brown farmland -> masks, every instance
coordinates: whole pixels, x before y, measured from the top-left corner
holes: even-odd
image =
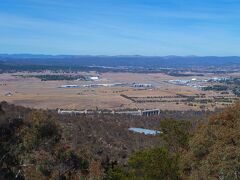
[[[206,79],[214,77],[212,74],[208,74],[202,77],[174,77],[159,73],[151,74],[123,73],[109,73],[97,74],[91,71],[89,74],[85,73],[87,75],[100,76],[100,80],[92,82],[92,81],[77,80],[65,81],[42,81],[36,78],[22,77],[30,74],[28,73],[0,74],[0,101],[5,101],[27,107],[47,109],[54,109],[58,108],[69,109],[108,109],[112,110],[123,109],[143,109],[158,108],[162,110],[187,110],[191,109],[196,110],[200,110],[201,104],[195,103],[189,105],[189,102],[175,102],[174,98],[168,98],[171,96],[183,95],[184,96],[193,96],[201,94],[205,94],[205,98],[209,98],[220,95],[220,93],[211,91],[203,91],[197,88],[186,86],[181,86],[169,83],[168,80],[185,79],[191,79],[195,78],[202,79]],[[63,85],[80,85],[78,86],[93,84],[113,84],[116,83],[126,83],[130,84],[135,83],[141,83],[152,84],[153,88],[135,88],[130,86],[98,87],[63,88],[58,88]],[[120,95],[125,95],[130,97],[143,98],[148,98],[148,102],[140,103],[134,102]],[[212,110],[216,107],[221,107],[225,104],[215,102],[217,103],[208,103],[204,105],[206,109]],[[34,73],[37,74],[51,74],[51,72],[45,72],[43,73]],[[160,102],[163,98],[165,102]],[[233,96],[232,94],[227,96]]]

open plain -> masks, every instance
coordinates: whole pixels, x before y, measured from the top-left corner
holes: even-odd
[[[100,78],[94,81],[90,80],[58,80],[44,81],[34,76],[39,75],[62,75],[67,73],[55,73],[48,71],[45,72],[33,73],[26,72],[12,73],[5,73],[0,75],[0,101],[7,101],[7,102],[27,107],[45,109],[55,109],[59,108],[64,109],[89,109],[93,110],[98,109],[121,110],[126,109],[145,109],[158,108],[161,110],[199,110],[203,109],[208,110],[212,110],[217,107],[222,107],[230,104],[227,102],[208,101],[210,100],[218,98],[222,96],[236,100],[236,97],[231,92],[226,95],[215,91],[203,91],[195,85],[184,85],[170,82],[186,81],[201,82],[200,84],[203,85],[210,84],[206,81],[212,78],[216,78],[216,75],[212,74],[208,74],[201,76],[175,77],[160,73],[109,73],[111,72],[99,74],[95,72],[83,73],[77,73],[86,76],[96,76]],[[191,101],[190,99],[195,96],[199,99],[209,100],[203,104],[201,101]],[[150,87],[133,87],[134,84],[152,85]],[[74,85],[74,88],[59,88],[65,85]],[[239,74],[226,74],[223,76],[239,76]],[[72,75],[76,75],[76,73],[69,73]]]

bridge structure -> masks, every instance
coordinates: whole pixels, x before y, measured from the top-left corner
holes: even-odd
[[[151,109],[149,110],[145,110],[129,111],[113,111],[110,113],[115,114],[121,114],[137,116],[152,116],[156,115],[155,116],[160,114],[160,109]],[[106,112],[100,111],[82,110],[84,111],[70,110],[64,110],[58,109],[58,114],[64,115],[65,114],[77,115],[84,114],[91,114],[98,113],[98,114],[102,113],[106,114]]]
[[[160,113],[160,109],[152,109],[150,110],[145,110],[141,111],[141,115],[144,116],[148,116],[159,115]]]
[[[137,116],[141,116],[142,114],[141,110],[137,110],[139,111],[120,111],[116,112],[114,111],[111,113],[116,114],[123,114]]]
[[[58,114],[64,115],[65,114],[77,115],[82,114],[87,114],[87,110],[82,111],[70,110],[64,110],[58,109]]]

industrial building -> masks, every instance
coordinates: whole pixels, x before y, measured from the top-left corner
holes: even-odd
[[[80,86],[76,85],[63,85],[58,88],[80,88]]]
[[[136,88],[151,88],[152,86],[152,84],[145,84],[133,83],[132,86]]]

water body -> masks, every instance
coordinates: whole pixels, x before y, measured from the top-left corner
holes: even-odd
[[[141,128],[129,128],[129,132],[130,131],[137,133],[142,133],[146,135],[156,135],[162,133],[160,131],[147,129]]]

